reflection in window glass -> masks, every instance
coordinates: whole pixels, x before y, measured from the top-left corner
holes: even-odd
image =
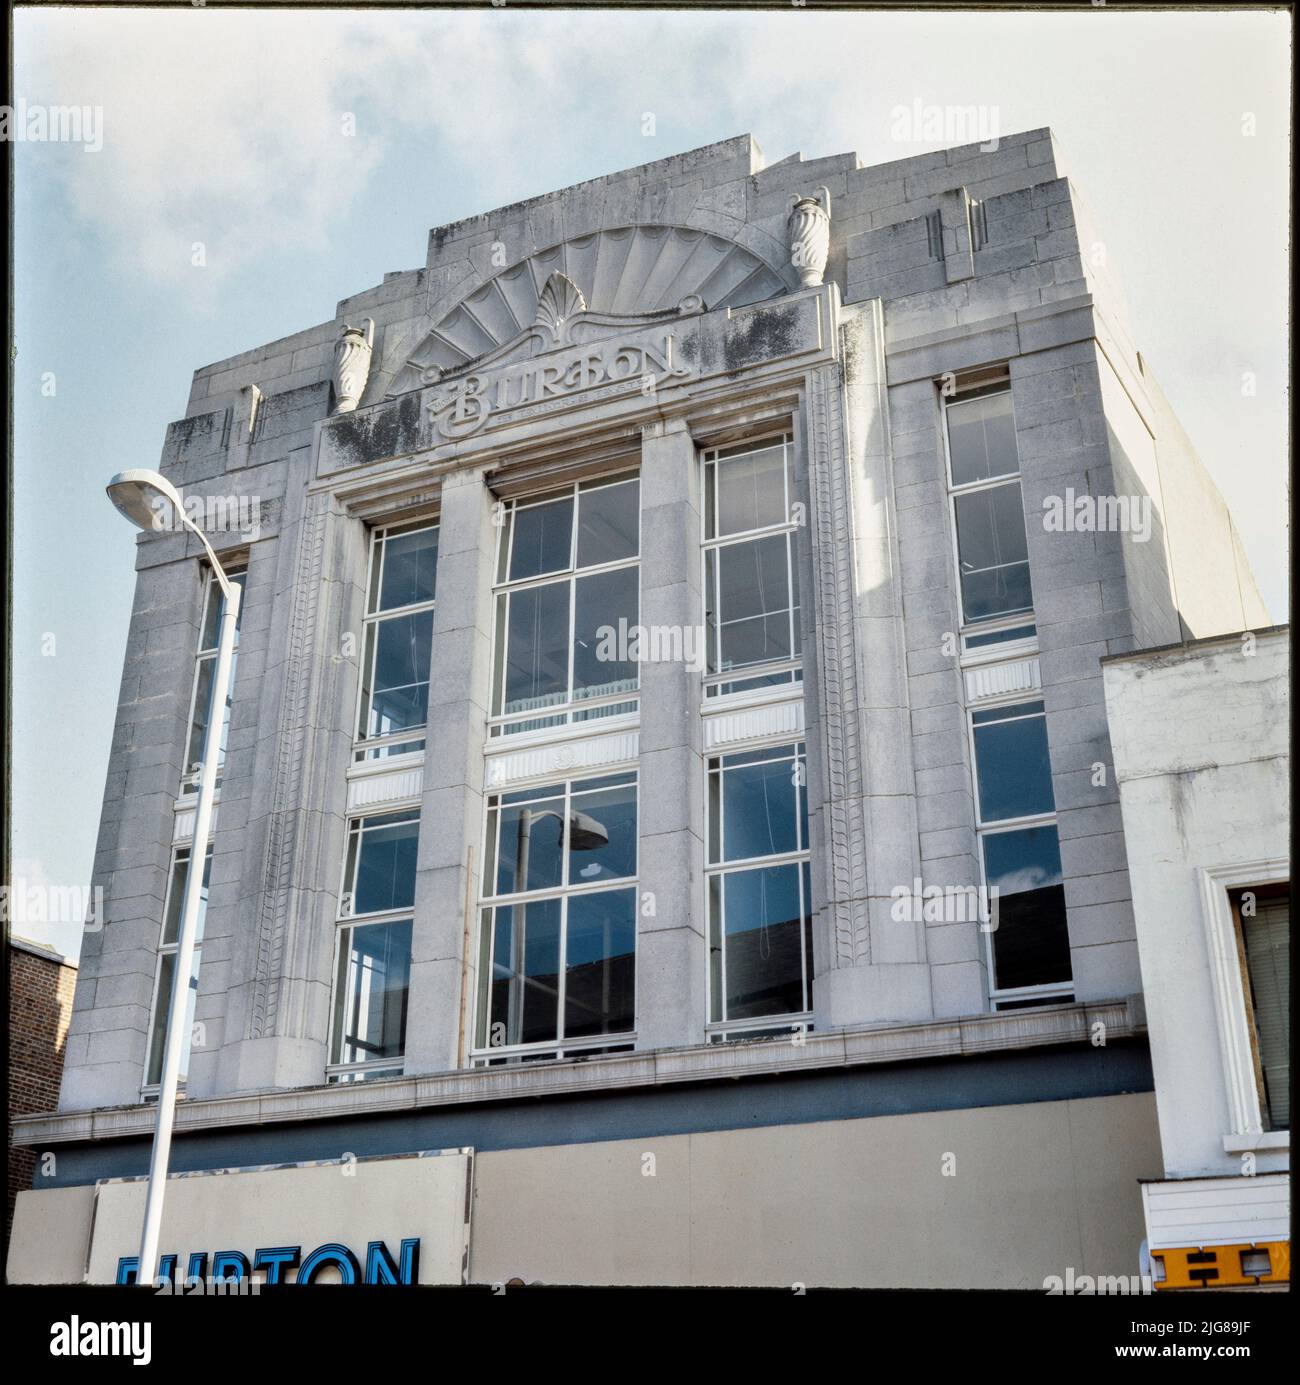
[[[952,485],[956,487],[1018,472],[1019,465],[1010,392],[1004,391],[997,394],[953,401],[946,408]]]
[[[187,885],[191,853],[189,848],[181,848],[174,854],[164,911],[164,917],[155,976],[155,988],[145,1080],[146,1086],[160,1083],[164,1047],[175,972],[180,922]],[[190,988],[180,1062],[180,1081],[185,1081],[193,1037],[193,1026],[211,871],[212,851],[210,846],[205,857],[204,871],[200,889],[194,948],[189,983]]]
[[[795,659],[799,656],[800,632],[798,589],[794,574],[795,520],[792,447],[787,439],[705,454],[705,618],[709,674]],[[781,525],[783,531],[745,537]]]
[[[489,896],[482,911],[477,1049],[497,1050],[529,1045],[550,1045],[542,1057],[560,1056],[569,1042],[629,1032],[634,1027],[636,888],[591,888],[635,879],[637,867],[637,806],[635,774],[620,774],[489,797],[484,878],[495,882],[495,897],[527,895],[513,903],[494,904]]]
[[[801,743],[717,756],[709,761],[708,879],[710,975],[710,1020],[714,1023],[742,1021],[770,1015],[802,1013],[812,1007],[811,899],[808,847],[806,772]],[[728,868],[741,861],[747,868]]]
[[[181,785],[181,795],[196,794],[205,737],[212,714],[212,698],[216,667],[221,618],[225,609],[225,597],[215,574],[209,573],[206,584],[199,650],[197,654],[185,767]],[[241,596],[240,607],[237,616],[229,682],[218,746],[218,774],[216,788],[220,788],[228,741],[230,714],[238,666],[239,634],[243,618],[243,594],[246,589],[246,572],[227,573],[232,585],[239,589]]]
[[[1019,481],[1007,485],[961,494],[954,498],[961,579],[963,614],[968,622],[1010,614],[1033,608],[1022,501]]]
[[[1031,611],[1033,603],[1020,479],[1000,481],[1004,477],[1018,478],[1019,463],[1010,390],[999,386],[996,391],[955,399],[944,405],[950,477],[956,532],[963,622],[968,624]]]
[[[626,642],[639,619],[639,570],[635,566],[578,578],[575,584],[575,602],[573,648],[573,698],[592,698],[636,689],[638,683],[638,667],[635,661],[616,657],[626,651]],[[618,637],[620,631],[628,631],[621,648]]]
[[[710,487],[710,515],[717,517],[710,530],[710,537],[722,537],[787,523],[789,519],[791,464],[788,448],[782,442],[750,451],[719,454],[706,463],[706,486]]]
[[[976,772],[981,822],[1053,813],[1054,805],[1044,703],[1037,702],[973,712]]]
[[[587,488],[580,490],[576,566],[581,568],[634,559],[639,553],[639,483],[634,479],[619,484]]]
[[[982,839],[986,881],[991,890],[996,888],[996,928],[992,933],[996,988],[1002,990],[1069,982],[1072,976],[1059,844],[1055,824],[1017,830],[985,834]]]
[[[356,818],[349,823],[347,852],[339,904],[338,948],[333,1007],[330,1065],[368,1064],[403,1057],[411,946],[411,918],[382,916],[407,913],[414,905],[419,822],[417,808]],[[330,1081],[349,1081],[381,1073],[355,1069],[330,1073]],[[360,917],[374,922],[353,923]]]
[[[636,890],[625,890],[574,895],[568,902],[565,945],[565,1037],[573,1039],[629,1031],[634,1027],[634,991],[636,911]]]
[[[387,758],[423,750],[427,721],[439,531],[438,526],[420,525],[376,530],[372,538],[357,730],[357,759]]]
[[[419,825],[417,810],[353,819],[349,833],[348,877],[345,883],[345,894],[351,894],[352,915],[387,912],[409,908],[413,905]]]
[[[499,710],[509,713],[553,706],[568,701],[569,685],[569,607],[571,588],[568,581],[523,589],[498,598],[498,617],[508,602],[507,639],[505,655],[504,702]]]
[[[510,553],[509,580],[516,581],[568,569],[571,564],[572,526],[574,501],[572,494],[549,502],[519,507],[514,511]]]
[[[396,1058],[403,1055],[408,996],[411,944],[411,922],[405,921],[341,928],[336,989],[334,1031],[331,1061],[336,1064],[348,1064]]]
[[[639,668],[627,655],[639,617],[639,480],[625,477],[612,482],[588,482],[539,502],[509,501],[501,527],[493,689],[494,735],[558,727],[580,720],[616,715],[636,708],[635,702],[613,700],[638,690]]]

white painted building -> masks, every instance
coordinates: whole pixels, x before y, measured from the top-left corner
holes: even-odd
[[[1169,1283],[1241,1283],[1261,1274],[1270,1282],[1289,1279],[1289,974],[1290,828],[1289,797],[1289,630],[1281,628],[1201,640],[1109,658],[1103,663],[1108,717],[1126,839],[1165,1175],[1142,1186],[1149,1250]]]

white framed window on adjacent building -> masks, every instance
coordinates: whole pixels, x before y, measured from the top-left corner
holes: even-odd
[[[439,528],[437,522],[423,521],[382,528],[372,531],[369,557],[355,752],[356,761],[374,761],[423,752],[425,745],[436,587]]]
[[[638,825],[638,775],[627,771],[491,794],[487,801],[473,1064],[493,1065],[630,1049],[635,1040]]]
[[[148,1033],[149,1039],[143,1086],[145,1097],[156,1097],[160,1081],[172,993],[175,985],[180,921],[191,861],[191,847],[185,846],[174,851],[169,876],[156,964]],[[206,853],[190,974],[186,980],[189,990],[180,1064],[180,1083],[185,1083],[194,1036],[195,1010],[213,849],[209,846]]]
[[[217,661],[219,635],[225,600],[221,586],[214,573],[205,568],[205,588],[199,640],[192,690],[184,764],[180,789],[182,798],[197,794],[203,747],[208,725],[213,714],[212,697]],[[219,791],[226,752],[229,723],[238,659],[239,631],[243,616],[243,595],[246,584],[246,571],[225,568],[230,582],[239,588],[241,594],[226,702],[222,712],[222,725],[219,743],[216,787]]]
[[[991,999],[995,1010],[1019,1008],[1072,998],[1072,973],[1060,852],[1044,706],[1042,700],[1001,700],[969,709],[968,720],[982,876],[992,905],[985,928]]]
[[[543,495],[504,502],[500,517],[495,594],[493,678],[489,732],[492,737],[553,731],[637,713],[640,669],[634,657],[640,605],[640,486],[637,474],[625,474],[585,481]]]
[[[812,915],[805,748],[802,741],[740,749],[710,757],[708,764],[708,825],[707,854],[709,1035],[712,1040],[790,1031],[791,1026],[811,1024],[813,964],[811,926]]]
[[[1200,870],[1210,968],[1231,1130],[1223,1132],[1225,1149],[1230,1153],[1253,1148],[1289,1148],[1289,861],[1270,859]]]
[[[347,1082],[401,1074],[405,1047],[419,818],[418,805],[353,817],[348,824],[348,839],[336,932],[331,1040],[327,1076],[330,1082]]]
[[[783,433],[735,446],[705,450],[702,455],[702,533],[704,576],[705,633],[707,646],[706,698],[791,686],[801,681],[801,627],[799,587],[795,563],[795,533],[801,524],[794,479],[794,453],[791,435]]]
[[[977,656],[1035,647],[1036,631],[1014,415],[1009,379],[1005,371],[983,372],[942,399],[945,460],[961,618],[963,653]]]

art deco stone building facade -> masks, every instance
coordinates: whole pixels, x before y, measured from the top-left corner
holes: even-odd
[[[161,470],[187,494],[255,505],[257,529],[212,536],[245,585],[175,1168],[195,1170],[455,1149],[472,1164],[473,1214],[464,1273],[476,1280],[1034,1285],[1069,1268],[1134,1274],[1143,1223],[1137,1178],[1161,1173],[1127,863],[1103,700],[1102,657],[1268,623],[1228,515],[1130,338],[1123,302],[1049,131],[866,167],[852,154],[766,166],[752,138],[740,137],[434,229],[424,264],[343,301],[328,322],[196,372],[186,416],[168,429]],[[61,1216],[86,1216],[95,1180],[143,1171],[179,884],[192,859],[192,784],[218,600],[193,542],[170,531],[144,536],[94,880],[106,889],[106,927],[86,936],[59,1113],[25,1128],[32,1144],[59,1148]],[[992,919],[960,905],[984,886],[998,894]]]

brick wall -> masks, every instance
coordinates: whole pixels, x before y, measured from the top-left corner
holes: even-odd
[[[53,1110],[57,1105],[66,1038],[78,968],[54,953],[11,941],[8,948],[10,1017],[8,1118]],[[17,1192],[32,1186],[35,1161],[34,1151],[10,1147],[6,1227],[11,1224]]]

